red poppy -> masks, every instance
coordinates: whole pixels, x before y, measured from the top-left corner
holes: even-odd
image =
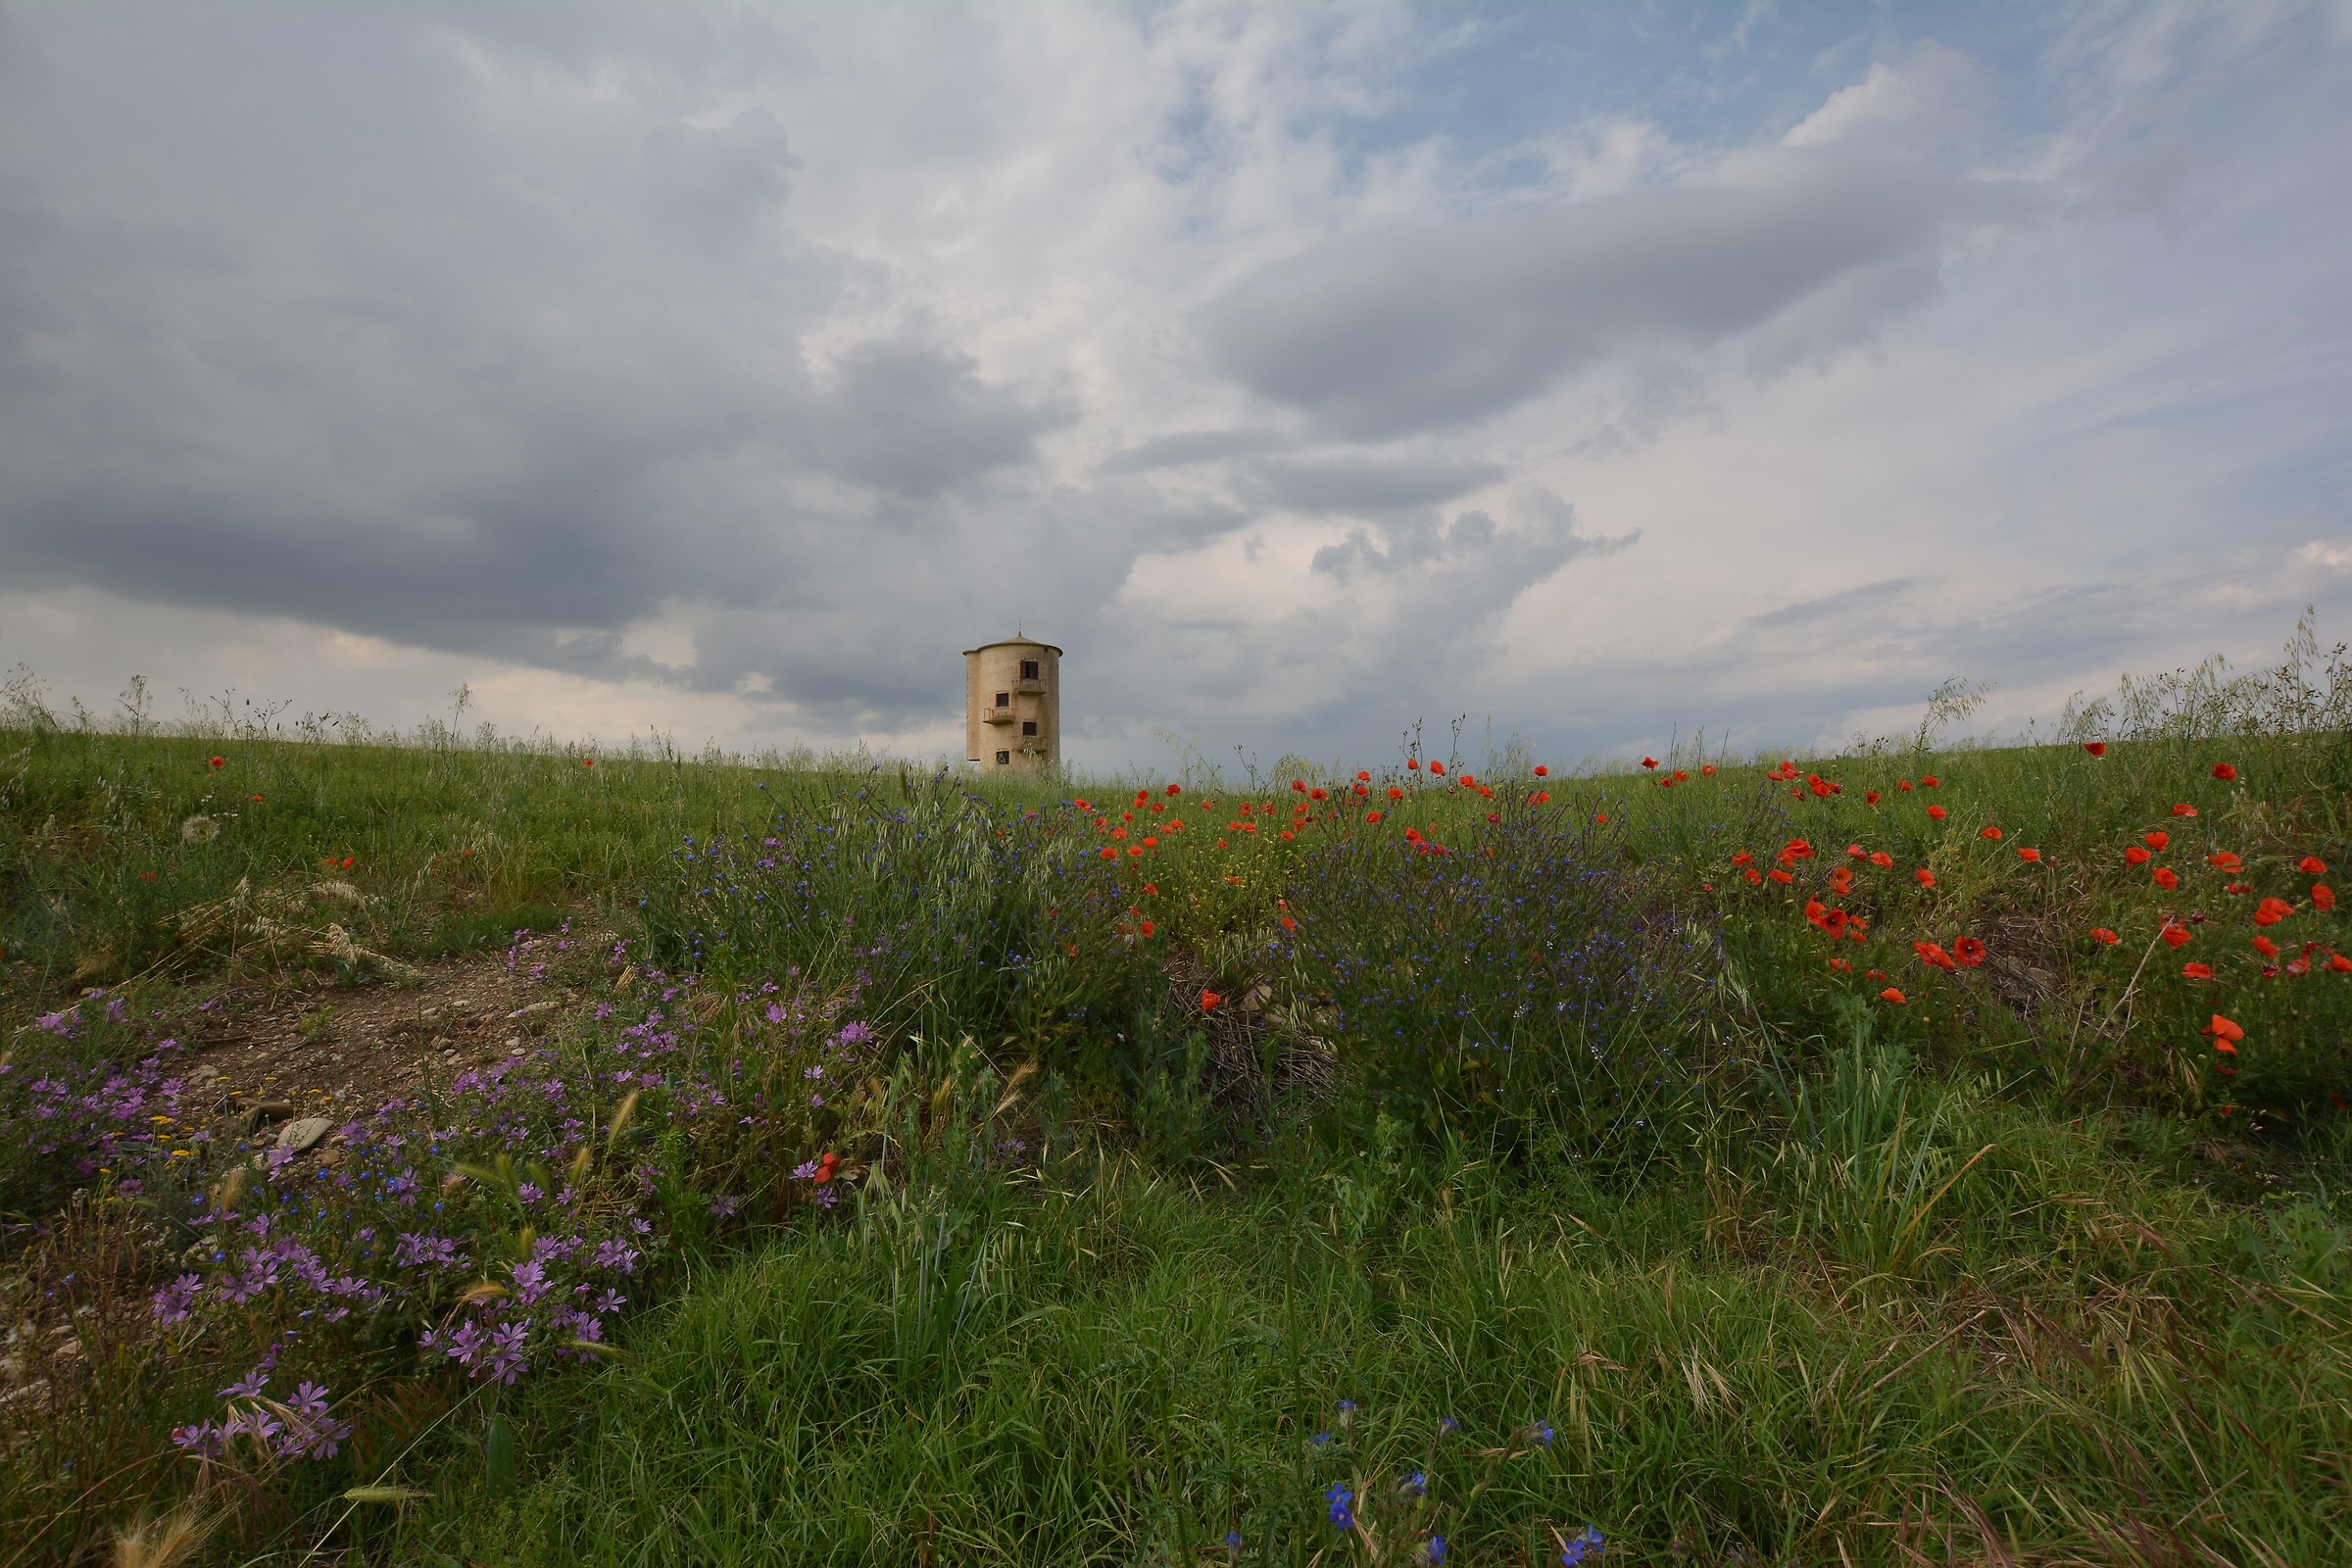
[[[1775,869],[1769,873],[1770,879],[1785,884],[1792,882],[1793,878],[1789,872],[1782,869]]]
[[[2209,1025],[2201,1032],[2213,1037],[2219,1050],[2232,1050],[2235,1043],[2242,1043],[2245,1038],[2244,1029],[2233,1021],[2220,1014],[2213,1014]]]
[[[1733,857],[1732,863],[1736,865],[1747,864],[1752,858],[1752,853],[1743,850]]]
[[[1881,798],[1880,793],[1876,791],[1868,791],[1865,795],[1865,800],[1866,804],[1874,805],[1878,803]]]
[[[1106,846],[1100,851],[1102,858],[1114,860],[1118,858],[1117,851],[1113,848]]]
[[[1407,765],[1409,770],[1416,770],[1420,767],[1420,763],[1418,760],[1408,758]]]
[[[2120,936],[2110,928],[2099,927],[2092,930],[2091,935],[2095,941],[2103,945],[2113,945],[2120,942]]]
[[[1881,868],[1890,868],[1894,863],[1892,856],[1885,852],[1874,852],[1870,857],[1871,863]]]
[[[2171,812],[2174,816],[2187,817],[2193,817],[2199,814],[2197,808],[2187,803],[2180,803],[2172,806]]]
[[[2257,936],[2250,945],[2265,958],[2275,958],[2279,951],[2276,943],[2266,936]]]
[[[1609,819],[1606,813],[1596,813],[1593,818],[1596,823],[1605,823]]]
[[[2104,742],[2095,741],[2082,744],[2082,749],[2088,754],[2096,758],[2105,756],[2107,748]]]
[[[1144,895],[1149,896],[1157,896],[1158,890],[1154,884],[1147,882],[1141,890]]]
[[[2310,899],[2314,908],[2323,911],[2332,910],[2336,901],[2332,889],[2324,884],[2315,884],[2310,891]]]
[[[1763,875],[1755,868],[1751,866],[1744,871],[1743,875],[1745,880],[1751,885],[1760,883]]]
[[[1907,998],[1900,990],[1890,986],[1881,992],[1881,999],[1891,1004],[1900,1004],[1907,1003]]]
[[[1714,764],[1703,764],[1701,770],[1702,776],[1713,776],[1716,771]]]
[[[209,760],[209,766],[216,769],[225,765],[224,757],[215,756]]]
[[[2042,858],[2041,851],[2036,848],[2026,847],[2017,850],[2021,860],[2029,862],[2038,862]]]
[[[1382,820],[1383,814],[1380,810],[1375,809],[1367,812],[1366,817],[1367,822],[1376,824]]]
[[[2266,925],[2276,924],[2293,912],[2293,905],[2275,897],[2266,897],[2260,902],[2254,916],[2257,924]]]
[[[1929,806],[1926,810],[1931,819],[1941,821],[1947,817],[1946,809],[1938,806]]]
[[[1220,995],[1212,991],[1205,990],[1201,993],[1200,1000],[1201,1009],[1205,1012],[1214,1010],[1224,999]]]
[[[1851,961],[1843,958],[1832,957],[1829,961],[1830,967],[1837,971],[1850,972],[1852,968]]]
[[[1642,760],[1641,765],[1646,769],[1654,769],[1660,765],[1659,760],[1645,756]]]
[[[2178,875],[2170,868],[2160,866],[2151,871],[2152,878],[2159,887],[2169,892],[2177,889],[2179,881]]]
[[[1931,788],[1939,787],[1939,778],[1928,774],[1920,780],[1922,787]]]
[[[1404,797],[1401,788],[1392,787],[1387,790],[1388,797],[1393,801],[1398,801]]]
[[[1987,826],[1981,830],[1981,836],[1989,840],[1999,840],[2003,835],[2002,830],[1996,826]]]
[[[2233,765],[2225,762],[2215,764],[2212,770],[2212,776],[2218,780],[2227,782],[2235,780],[2237,776],[2236,770]]]
[[[2135,866],[2142,864],[2152,858],[2152,852],[2143,847],[2134,845],[2127,848],[2125,852],[2125,858],[2129,865]]]
[[[1534,769],[1534,773],[1536,777],[1546,777],[1548,773],[1547,765],[1538,764]]]
[[[2325,874],[2328,868],[2317,856],[2307,856],[2297,864],[2297,869],[2307,874],[2318,875]]]
[[[1090,812],[1093,808],[1089,803],[1081,798],[1071,803],[1074,808],[1083,812]]]
[[[261,803],[264,798],[261,794],[256,794],[248,798],[255,803]]]
[[[1155,933],[1155,926],[1153,921],[1146,920],[1141,923],[1141,934],[1146,938],[1152,938]]]
[[[1293,917],[1286,915],[1281,918],[1281,925],[1287,930],[1297,930],[1297,923]]]
[[[1912,945],[1918,957],[1930,966],[1950,969],[1954,967],[1954,958],[1937,944],[1916,940]]]
[[[1445,764],[1433,760],[1429,765],[1429,771],[1434,775],[1442,776],[1445,772]]]
[[[1156,848],[1159,842],[1156,836],[1147,836],[1142,840],[1143,845],[1148,848]]]
[[[592,768],[595,764],[593,758],[584,758],[581,760],[583,767]]]
[[[2352,958],[2340,954],[2334,954],[2330,956],[2328,967],[2334,972],[2352,972]]]
[[[2210,966],[2204,963],[2192,961],[2184,965],[2181,972],[2185,978],[2207,980],[2214,978],[2214,972]]]
[[[1529,798],[1535,804],[1547,804],[1550,798],[1547,792],[1539,792]]]
[[[1291,788],[1294,792],[1302,794],[1307,792],[1308,787],[1303,780],[1295,780]]]
[[[1418,828],[1408,827],[1403,835],[1408,842],[1419,842],[1423,838]]]
[[[1328,798],[1327,792],[1320,788],[1309,791],[1309,799],[1313,801],[1322,801]]]
[[[2177,949],[2191,940],[2192,933],[2186,928],[2169,919],[2159,934],[2170,947]]]
[[[1936,879],[1930,870],[1921,868],[1914,871],[1915,878],[1921,887],[1935,886]]]
[[[1907,780],[1898,780],[1896,786],[1897,790],[1907,792],[1912,790],[1913,786],[1911,782]]]
[[[2169,844],[2169,835],[2162,831],[2152,831],[2142,836],[2144,841],[2152,850],[2161,851],[2167,848]]]
[[[1846,852],[1850,857],[1859,858],[1865,858],[1866,852],[1860,844],[1849,844]]]
[[[2242,869],[2242,862],[2239,857],[2232,852],[2224,851],[2208,858],[2210,863],[2227,872],[2234,873]]]
[[[1964,936],[1955,940],[1952,950],[1954,960],[1962,966],[1975,967],[1982,963],[1985,956],[1985,945],[1979,939],[1972,936]]]
[[[842,1162],[841,1156],[836,1152],[828,1152],[820,1160],[812,1182],[816,1185],[826,1185],[832,1180]]]
[[[1171,783],[1165,787],[1165,794],[1169,797],[1175,797],[1181,793],[1181,784]]]

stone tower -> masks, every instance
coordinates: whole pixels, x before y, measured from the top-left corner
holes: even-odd
[[[967,719],[967,757],[985,772],[1005,769],[1037,773],[1059,765],[1058,647],[1017,637],[966,651]]]

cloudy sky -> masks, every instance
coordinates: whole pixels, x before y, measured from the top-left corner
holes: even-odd
[[[1909,725],[1922,694],[1951,674],[1998,683],[1987,718],[2013,724],[2130,670],[2276,651],[2307,603],[2330,641],[2352,625],[2352,5],[1890,4],[489,6],[0,5],[0,657],[103,709],[128,676],[414,724],[468,683],[480,717],[558,734],[960,752],[961,649],[1022,628],[1063,646],[1068,755],[1096,768],[1171,763],[1169,744],[1380,760],[1415,719],[1517,736],[1556,759],[1638,753],[1702,726],[1740,745],[1805,744]]]

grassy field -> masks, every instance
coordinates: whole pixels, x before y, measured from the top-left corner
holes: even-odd
[[[2215,667],[2135,683],[2017,745],[1936,747],[1966,694],[1947,689],[1917,735],[1807,760],[1688,752],[1631,768],[1568,770],[1520,754],[1278,765],[1271,775],[988,784],[891,763],[598,755],[441,733],[385,743],[258,725],[194,734],[59,721],[22,702],[0,744],[0,1198],[10,1358],[0,1416],[0,1562],[606,1563],[2333,1564],[2352,1560],[2352,963],[2330,884],[2352,846],[2352,679],[2304,640],[2282,669],[2236,680]],[[404,987],[449,965],[504,961],[546,985],[557,1021],[529,1053],[346,1117],[327,1157],[270,1150],[178,1068],[208,1011],[270,987]]]

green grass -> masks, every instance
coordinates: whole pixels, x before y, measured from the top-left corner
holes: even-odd
[[[1238,1529],[1243,1562],[1304,1563],[1341,1543],[1322,1514],[1334,1481],[1366,1498],[1426,1466],[1433,1523],[1464,1562],[1530,1562],[1549,1527],[1601,1526],[1626,1561],[1903,1561],[1900,1545],[1996,1559],[1984,1530],[2028,1560],[2131,1560],[2122,1544],[2211,1544],[2231,1561],[2331,1562],[2351,1544],[2337,1456],[2352,1432],[2352,1369],[2341,1335],[2316,1335],[2301,1307],[2346,1286],[2338,1260],[2317,1281],[2244,1264],[2235,1223],[2209,1201],[2146,1189],[2105,1137],[2062,1137],[2014,1112],[1981,1105],[1953,1113],[1951,1149],[1984,1138],[2008,1156],[1956,1196],[1933,1233],[1953,1258],[1888,1266],[1886,1235],[1904,1215],[1814,1232],[1807,1210],[1843,1213],[1857,1170],[1748,1157],[1641,1196],[1592,1189],[1564,1172],[1533,1184],[1476,1167],[1402,1171],[1350,1161],[1254,1171],[1239,1193],[1112,1164],[873,1204],[855,1224],[793,1237],[702,1279],[607,1385],[531,1493],[502,1507],[462,1493],[450,1516],[465,1549],[537,1562],[1194,1562]],[[1462,1425],[1428,1457],[1439,1416]],[[2321,1220],[2280,1214],[2263,1238]],[[1539,1420],[1557,1434],[1546,1448],[1523,1436]]]
[[[2040,743],[1938,750],[1923,735],[1803,763],[1714,755],[1538,781],[1523,756],[1471,763],[1494,797],[1391,766],[1356,800],[1352,766],[1137,795],[1130,781],[967,786],[910,771],[476,745],[132,735],[42,725],[0,738],[0,943],[11,1052],[130,1054],[130,1026],[56,1044],[27,1021],[100,983],[162,1012],[217,975],[271,976],[306,959],[186,913],[266,895],[393,955],[473,952],[584,913],[632,941],[631,960],[701,971],[700,1004],[626,992],[600,951],[567,958],[595,1002],[669,1011],[685,1042],[611,1166],[659,1174],[665,1262],[636,1280],[612,1363],[485,1388],[399,1339],[349,1352],[369,1400],[350,1456],[251,1482],[211,1560],[472,1563],[1407,1563],[1434,1529],[1458,1564],[1552,1562],[1561,1536],[1598,1526],[1610,1560],[1686,1564],[2341,1564],[2352,1555],[2352,976],[2329,968],[2345,917],[2315,892],[2352,859],[2352,687],[2340,659],[2234,683],[2213,667],[2128,688]],[[133,1311],[91,1319],[90,1430],[5,1450],[19,1495],[74,1497],[60,1560],[103,1553],[103,1522],[202,1487],[160,1439],[294,1319],[256,1308],[169,1352]],[[878,1028],[871,1082],[752,1133],[657,1109],[677,1083],[800,1084],[810,1042],[723,993],[787,981]],[[154,1192],[114,1231],[80,1211],[9,1251],[11,1300],[75,1299],[103,1230],[109,1279],[135,1309],[190,1235]],[[1263,986],[1280,1030],[1335,1050],[1336,1080],[1284,1096],[1215,1077],[1198,997]],[[851,1196],[825,1213],[785,1173],[825,1148],[850,1154]],[[336,1502],[342,1488],[381,1480],[425,1494],[401,1504]],[[1334,796],[1294,839],[1292,775]],[[701,1194],[748,1195],[745,1223],[712,1230]],[[565,1058],[583,1071],[613,1044],[583,1024]],[[1981,968],[1928,959],[1968,936],[1987,944]],[[2219,1013],[2244,1028],[2234,1054],[2198,1032]],[[1366,1528],[1343,1536],[1327,1516],[1336,1484]],[[1834,906],[1869,928],[1859,942],[1806,917]],[[129,1493],[78,1479],[102,1471],[162,1478]]]

